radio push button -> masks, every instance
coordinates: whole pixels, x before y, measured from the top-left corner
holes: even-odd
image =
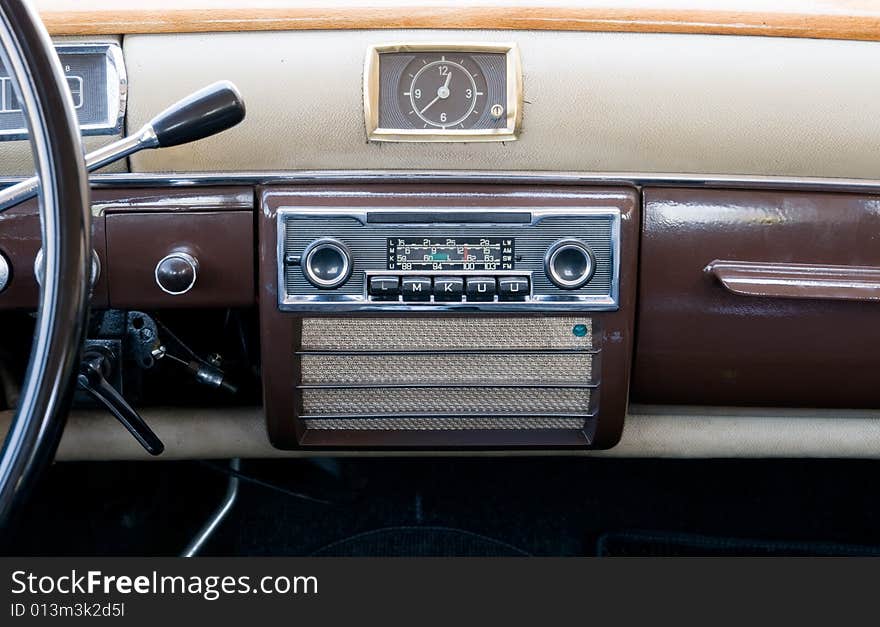
[[[477,302],[489,302],[493,301],[496,293],[496,283],[494,278],[488,277],[468,277],[466,281],[466,295],[468,301]]]
[[[400,282],[398,277],[394,276],[372,276],[369,280],[369,294],[374,297],[380,300],[391,300],[396,301],[400,293]]]
[[[426,277],[404,277],[402,280],[402,293],[404,301],[411,302],[424,302],[430,300],[432,283],[430,278]]]
[[[436,277],[434,280],[434,288],[433,292],[435,301],[446,302],[460,302],[463,294],[464,286],[464,280],[460,277]]]
[[[526,277],[503,277],[498,280],[499,301],[525,301],[529,293],[529,279]]]

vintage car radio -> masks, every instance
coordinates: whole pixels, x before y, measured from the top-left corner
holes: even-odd
[[[615,310],[618,306],[620,213],[617,209],[574,207],[464,209],[456,208],[423,209],[296,207],[278,210],[278,307],[284,311],[370,311],[416,309],[513,311],[568,310]]]
[[[334,447],[399,448],[585,447],[608,448],[619,440],[626,408],[638,250],[639,200],[636,191],[629,188],[432,185],[266,186],[259,191],[260,274],[261,300],[278,306],[260,307],[264,395],[269,437],[280,448]]]

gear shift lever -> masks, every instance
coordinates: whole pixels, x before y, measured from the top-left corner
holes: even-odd
[[[245,105],[236,87],[228,81],[219,81],[196,92],[169,107],[133,134],[85,155],[86,168],[90,172],[142,150],[171,147],[199,140],[221,132],[238,124],[245,118]],[[34,177],[18,183],[0,191],[0,212],[36,195],[39,188],[39,179]]]
[[[158,437],[140,416],[117,390],[105,378],[110,375],[112,368],[112,356],[108,350],[98,346],[88,348],[83,356],[77,379],[79,387],[89,394],[93,399],[105,406],[151,455],[160,455],[164,450],[164,445]]]

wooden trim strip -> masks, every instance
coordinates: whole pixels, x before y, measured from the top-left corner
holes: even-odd
[[[738,3],[734,0],[725,0],[714,9],[687,8],[688,0],[669,0],[670,8],[658,8],[658,2],[625,0],[610,8],[591,2],[579,7],[517,6],[494,5],[478,7],[444,6],[407,6],[404,2],[374,6],[337,2],[325,8],[303,6],[297,2],[286,3],[276,0],[272,6],[248,8],[245,0],[239,6],[225,1],[215,8],[199,6],[198,0],[181,0],[173,4],[160,0],[145,0],[120,8],[121,0],[40,0],[38,4],[43,20],[53,35],[101,35],[110,34],[351,29],[487,29],[744,35],[880,41],[880,3],[868,0],[843,2],[831,0],[753,0]],[[738,4],[749,8],[737,11]]]

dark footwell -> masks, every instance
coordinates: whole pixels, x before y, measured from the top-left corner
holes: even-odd
[[[880,502],[872,480],[879,462],[807,460],[631,460],[560,458],[423,458],[243,461],[239,500],[205,548],[204,555],[567,555],[832,554],[873,553],[880,545]],[[52,468],[8,535],[7,553],[27,555],[173,555],[180,552],[223,498],[226,488],[225,463],[175,462],[109,463],[59,463]]]

